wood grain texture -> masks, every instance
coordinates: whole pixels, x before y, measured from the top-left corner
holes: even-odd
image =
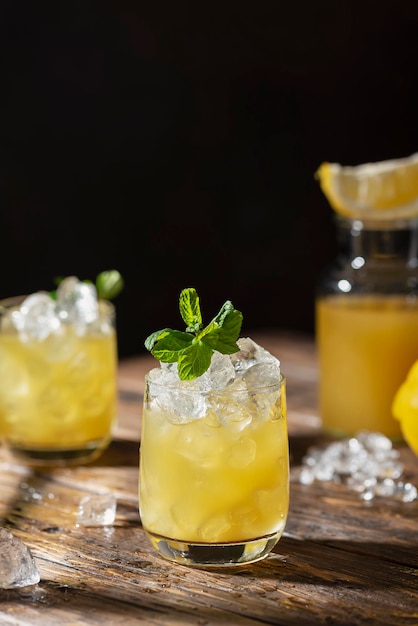
[[[168,563],[155,553],[141,527],[138,510],[138,459],[144,373],[153,365],[152,357],[142,356],[121,362],[119,368],[119,417],[112,443],[102,457],[90,465],[73,468],[59,468],[44,472],[31,470],[15,463],[0,449],[0,522],[30,547],[41,573],[40,584],[21,590],[0,590],[0,624],[18,626],[166,625],[170,624],[199,626],[235,624],[242,626],[269,624],[288,626],[330,625],[351,626],[418,626],[418,501],[407,504],[383,498],[367,503],[345,485],[336,483],[315,483],[307,487],[297,482],[297,470],[308,446],[326,441],[320,430],[316,404],[317,367],[314,345],[309,337],[267,334],[255,337],[280,358],[288,381],[288,400],[291,461],[291,502],[286,531],[270,557],[259,563],[230,571],[194,569]],[[76,527],[77,506],[85,494],[113,492],[117,498],[117,514],[113,527]],[[400,446],[401,459],[405,466],[405,478],[418,485],[418,460],[406,446]]]

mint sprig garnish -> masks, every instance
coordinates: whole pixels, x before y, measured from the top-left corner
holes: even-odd
[[[116,270],[108,270],[102,272],[97,275],[95,283],[97,294],[99,299],[108,300],[113,300],[122,290],[124,286],[124,281],[120,273]],[[57,286],[63,281],[65,277],[59,276],[54,279],[54,281]],[[48,292],[52,299],[56,299],[56,290]],[[86,279],[82,282],[91,283],[93,282],[90,280]]]
[[[124,282],[122,277],[120,273],[116,270],[108,270],[104,271],[97,275],[96,280],[96,287],[99,299],[113,300],[122,290],[124,286]]]
[[[155,332],[148,336],[145,342],[145,347],[158,360],[165,363],[172,363],[177,362],[179,378],[184,381],[195,379],[208,370],[214,350],[224,354],[233,354],[239,350],[237,343],[242,324],[243,316],[241,312],[235,309],[231,301],[226,301],[214,319],[205,327],[203,323],[198,294],[193,287],[182,290],[179,300],[180,315],[187,326],[184,332],[167,328]]]

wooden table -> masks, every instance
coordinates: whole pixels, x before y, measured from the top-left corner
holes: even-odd
[[[291,503],[286,531],[270,557],[260,563],[230,571],[201,570],[167,563],[154,552],[141,527],[138,511],[138,465],[143,377],[154,361],[149,355],[123,360],[119,368],[119,421],[111,446],[98,461],[89,466],[55,469],[42,474],[8,461],[0,450],[0,522],[31,548],[41,574],[41,582],[34,587],[18,590],[0,590],[0,624],[25,626],[130,625],[237,625],[273,624],[286,626],[329,625],[352,625],[416,626],[418,622],[418,501],[406,504],[387,499],[364,502],[355,491],[342,484],[320,482],[307,486],[298,483],[295,474],[308,447],[323,441],[316,406],[317,369],[314,343],[310,337],[267,333],[253,336],[280,358],[287,379],[291,465]],[[112,527],[75,527],[78,502],[84,495],[109,491],[117,496],[117,519]],[[407,479],[418,486],[418,459],[404,445],[400,451]]]

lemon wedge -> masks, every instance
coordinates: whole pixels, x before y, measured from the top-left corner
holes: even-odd
[[[418,152],[408,157],[397,159],[362,164],[355,166],[343,166],[337,163],[322,162],[315,175],[323,192],[334,211],[341,216],[361,219],[370,218],[382,220],[391,219],[418,217]]]
[[[402,433],[405,440],[412,450],[418,455],[418,359],[410,369],[405,380],[401,385],[395,395],[392,405],[392,412],[395,419],[399,420]]]

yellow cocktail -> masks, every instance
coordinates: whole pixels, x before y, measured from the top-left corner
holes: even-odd
[[[351,294],[325,297],[317,299],[316,318],[320,376],[319,393],[319,406],[324,428],[336,434],[353,434],[362,429],[381,432],[393,439],[402,438],[398,421],[394,419],[391,408],[394,396],[418,354],[418,301],[403,296],[379,295],[358,296]]]
[[[0,434],[4,446],[27,462],[35,464],[66,463],[89,461],[98,456],[109,443],[116,414],[116,374],[117,354],[113,304],[100,301],[97,319],[82,326],[67,322],[61,324],[45,336],[34,336],[29,332],[22,336],[11,322],[14,312],[19,308],[9,303],[2,307],[0,334]]]
[[[165,387],[153,377],[154,369],[146,377],[140,456],[140,512],[143,526],[155,547],[167,558],[194,565],[236,565],[261,559],[269,552],[283,533],[289,506],[289,468],[286,411],[285,378],[279,374],[263,386],[246,389],[238,384],[219,391],[200,391],[187,382],[182,383],[181,391]],[[180,404],[191,407],[191,411],[183,413]]]

